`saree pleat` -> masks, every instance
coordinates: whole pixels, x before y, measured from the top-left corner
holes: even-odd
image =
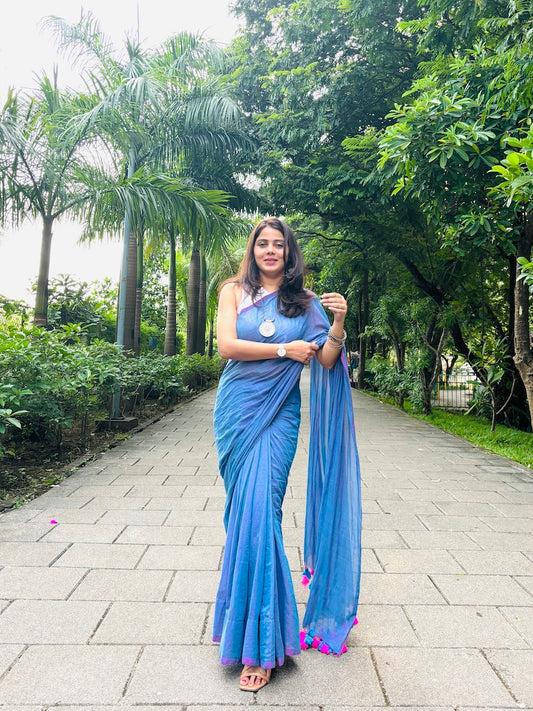
[[[244,663],[269,668],[283,663],[285,654],[298,654],[298,618],[289,567],[284,550],[281,527],[281,506],[285,492],[288,475],[296,447],[300,400],[297,386],[293,386],[291,393],[279,402],[278,414],[273,422],[267,421],[267,426],[253,430],[254,442],[248,442],[248,455],[243,459],[237,456],[238,476],[233,476],[230,456],[224,477],[227,493],[226,516],[227,537],[221,579],[215,609],[214,639],[220,642],[221,661],[226,664]],[[285,433],[285,428],[289,423],[291,428]]]
[[[226,490],[225,526],[227,534],[220,582],[216,600],[213,639],[220,643],[220,657],[223,664],[241,663],[270,668],[283,663],[285,656],[300,654],[299,622],[290,569],[284,549],[282,533],[282,507],[289,473],[296,449],[300,418],[299,380],[303,365],[289,359],[270,359],[262,361],[229,361],[220,382],[215,409],[215,432],[220,470]],[[357,545],[357,536],[352,533],[357,517],[358,492],[348,491],[358,470],[345,477],[341,468],[354,466],[353,452],[347,456],[344,450],[351,435],[354,450],[353,414],[350,421],[336,420],[348,406],[338,362],[332,372],[316,366],[326,374],[324,382],[320,373],[312,376],[321,391],[314,392],[311,405],[312,427],[309,488],[313,491],[306,521],[306,563],[312,562],[315,570],[305,624],[335,644],[338,638],[347,636],[346,626],[353,622],[357,603],[355,588],[357,550],[346,556],[343,545]],[[330,324],[316,297],[306,314],[290,320],[277,312],[275,295],[270,295],[238,315],[237,336],[246,340],[286,342],[301,339],[323,344]],[[257,329],[265,318],[273,319],[276,326],[275,338],[263,338]],[[335,532],[335,527],[347,525],[349,532],[343,532],[331,543],[321,537],[323,531]],[[348,511],[331,512],[331,507],[339,506],[338,493],[349,501]],[[338,444],[334,421],[343,428],[343,440]],[[349,586],[340,599],[334,589],[338,584]],[[343,393],[341,411],[335,400],[339,386]],[[333,565],[327,563],[329,545],[333,547]],[[348,569],[338,575],[335,567],[345,563]],[[323,595],[335,598],[324,606]],[[339,471],[330,477],[331,467]]]

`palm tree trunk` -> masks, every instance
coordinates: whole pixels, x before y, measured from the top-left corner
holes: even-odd
[[[207,268],[204,249],[200,248],[200,272],[198,298],[198,321],[196,341],[196,352],[205,355],[205,340],[207,313],[206,309],[207,293]]]
[[[200,270],[200,251],[194,247],[191,254],[187,295],[187,334],[186,355],[191,355],[196,352],[197,337],[198,331],[198,316],[199,294]]]
[[[38,327],[47,327],[48,296],[48,289],[50,262],[52,234],[53,219],[49,218],[43,218],[43,224],[41,245],[40,262],[34,311],[33,324]]]
[[[208,356],[211,360],[213,358],[214,350],[214,329],[213,318],[212,320],[211,318],[209,327],[208,344]]]
[[[129,242],[128,269],[126,284],[125,330],[124,341],[124,349],[130,351],[134,351],[134,337],[135,323],[136,301],[137,269],[137,240],[135,235],[131,233]]]
[[[169,231],[170,251],[169,272],[168,277],[169,281],[168,286],[168,297],[165,334],[164,351],[164,356],[171,356],[176,355],[176,238],[173,230]]]
[[[136,269],[136,280],[135,303],[133,349],[135,356],[139,356],[140,352],[140,337],[141,323],[142,301],[143,288],[144,268],[144,244],[143,237],[141,234],[137,241],[136,260],[137,258]]]
[[[136,280],[136,269],[130,261],[131,249],[130,219],[128,212],[126,209],[124,228],[124,235],[121,270],[119,288],[116,328],[116,342],[125,348],[131,347],[132,335],[128,336],[128,325],[133,327],[133,322],[128,324],[129,320],[127,316],[128,308],[128,283],[132,272],[134,275],[134,285]],[[131,147],[129,155],[128,170],[128,178],[134,174],[136,166],[135,148]],[[116,389],[113,396],[113,416],[117,417],[121,416],[119,403],[120,391]]]

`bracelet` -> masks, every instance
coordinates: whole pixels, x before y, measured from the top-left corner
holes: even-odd
[[[347,335],[345,330],[343,330],[343,334],[342,338],[340,338],[336,336],[332,333],[332,329],[330,328],[328,332],[328,338],[334,342],[344,344],[345,340],[346,342]]]
[[[342,350],[344,346],[345,345],[341,342],[342,343],[335,343],[328,339],[328,341],[327,341],[330,348],[337,350]]]

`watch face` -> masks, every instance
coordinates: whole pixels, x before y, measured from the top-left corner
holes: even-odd
[[[284,357],[286,354],[286,350],[284,346],[282,345],[280,345],[277,350],[277,353],[279,357]]]

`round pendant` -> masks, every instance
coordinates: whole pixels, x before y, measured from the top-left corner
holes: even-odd
[[[259,325],[259,332],[263,337],[267,338],[273,336],[275,332],[275,325],[272,319],[266,319]]]

